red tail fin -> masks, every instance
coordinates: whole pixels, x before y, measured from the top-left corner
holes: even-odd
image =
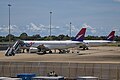
[[[113,31],[108,35],[107,40],[113,41],[115,34],[114,36],[115,32],[116,31]]]
[[[82,28],[73,40],[74,41],[83,41],[84,39],[85,34],[86,30],[86,28]]]

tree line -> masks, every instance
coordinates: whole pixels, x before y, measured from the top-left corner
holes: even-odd
[[[51,36],[46,36],[42,37],[38,34],[37,34],[30,36],[26,33],[22,33],[22,34],[19,35],[21,36],[15,36],[11,34],[10,34],[6,36],[0,36],[0,42],[8,42],[9,40],[9,35],[12,42],[19,40],[67,40],[75,38],[73,37],[69,38],[71,37],[67,35],[63,35],[63,34],[57,36],[53,35],[50,37]],[[87,40],[105,40],[106,38],[106,36],[91,36],[89,35],[84,38]],[[115,36],[114,40],[116,41],[120,41],[120,36]]]

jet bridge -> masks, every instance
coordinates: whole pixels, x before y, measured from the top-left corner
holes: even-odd
[[[13,44],[13,46],[8,47],[8,48],[5,53],[5,56],[14,56],[15,54],[23,44],[23,42],[19,40],[17,41]]]

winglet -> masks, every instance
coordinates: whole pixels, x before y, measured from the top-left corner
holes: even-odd
[[[113,40],[115,36],[114,33],[115,35],[115,31],[113,31],[108,35],[107,40],[112,41],[113,41]]]
[[[73,40],[74,41],[83,41],[84,39],[85,34],[86,30],[86,28],[82,28],[79,32],[75,37]]]

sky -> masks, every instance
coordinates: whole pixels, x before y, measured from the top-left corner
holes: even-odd
[[[48,36],[50,33],[50,12],[52,12],[51,17],[51,27],[52,25],[51,34],[54,35],[61,35],[59,34],[69,35],[70,33],[70,22],[72,23],[71,26],[72,31],[71,32],[72,36],[75,36],[82,27],[86,27],[87,28],[86,37],[87,35],[96,36],[105,36],[109,34],[112,30],[115,30],[116,31],[116,35],[120,36],[120,0],[0,0],[0,36],[4,36],[8,35],[8,25],[9,13],[9,9],[8,4],[9,4],[13,5],[10,8],[10,13],[11,27],[10,25],[11,34],[18,36],[22,33],[24,32],[30,35],[40,34],[42,36]]]

